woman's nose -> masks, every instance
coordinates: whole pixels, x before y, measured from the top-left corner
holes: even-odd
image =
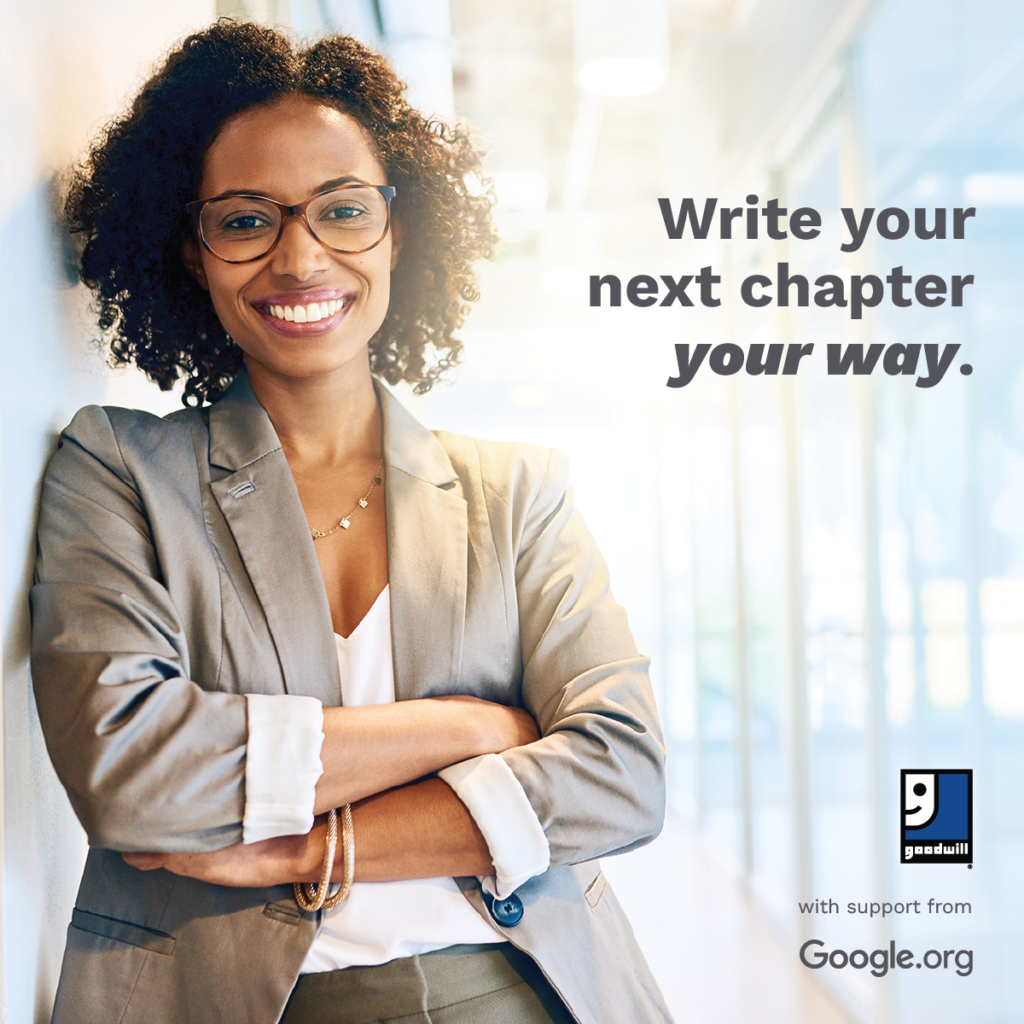
[[[330,257],[319,241],[314,237],[303,216],[297,215],[286,218],[280,237],[271,255],[271,269],[275,275],[286,276],[299,280],[307,280],[329,265]]]

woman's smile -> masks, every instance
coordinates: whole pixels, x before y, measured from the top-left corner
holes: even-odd
[[[400,249],[394,225],[377,245],[364,252],[349,254],[327,248],[315,237],[303,215],[285,216],[277,242],[265,256],[248,262],[226,262],[191,238],[182,247],[187,266],[202,286],[207,289],[224,328],[243,351],[251,374],[267,373],[281,378],[302,378],[338,372],[369,377],[368,344],[385,318],[390,298],[390,275]],[[208,199],[242,193],[290,205],[301,203],[341,180],[366,185],[385,184],[386,177],[370,137],[354,118],[307,96],[291,95],[271,105],[251,108],[227,120],[205,155],[199,199]]]
[[[253,307],[264,319],[269,328],[282,334],[295,337],[308,337],[323,334],[333,330],[339,325],[352,304],[354,294],[340,289],[319,289],[296,293],[281,293],[265,296],[252,303]]]

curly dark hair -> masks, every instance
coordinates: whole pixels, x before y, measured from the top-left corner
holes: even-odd
[[[464,127],[427,119],[407,103],[404,84],[381,55],[349,36],[335,35],[302,49],[280,32],[257,24],[224,19],[185,39],[143,87],[127,114],[111,123],[72,177],[64,212],[70,231],[83,237],[80,277],[95,292],[100,330],[109,341],[114,364],[133,362],[165,391],[185,375],[184,403],[215,401],[242,365],[242,352],[223,330],[208,296],[184,266],[180,247],[191,228],[182,208],[198,195],[203,157],[226,119],[250,107],[271,104],[291,94],[305,94],[353,116],[371,134],[390,184],[396,186],[395,214],[405,227],[402,257],[393,273],[390,309],[370,345],[371,370],[390,383],[408,380],[418,393],[426,392],[458,358],[463,344],[455,335],[478,294],[474,264],[481,257],[491,258],[496,240],[491,220],[492,195],[469,184],[481,180],[481,154]],[[146,235],[139,232],[139,211],[146,211]]]

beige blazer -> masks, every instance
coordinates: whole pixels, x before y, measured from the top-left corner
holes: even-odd
[[[276,1024],[319,924],[318,914],[299,914],[288,885],[260,890],[217,887],[162,871],[140,872],[124,864],[119,850],[208,850],[241,840],[247,726],[244,693],[303,694],[338,705],[340,685],[327,600],[308,528],[278,437],[243,373],[217,404],[160,418],[142,412],[93,406],[80,411],[63,435],[43,481],[36,585],[32,589],[34,686],[48,750],[91,845],[69,933],[53,1020],[62,1024]],[[540,725],[541,740],[503,755],[527,794],[550,843],[552,867],[517,890],[526,910],[520,925],[503,930],[514,944],[534,957],[581,1024],[669,1021],[668,1011],[595,858],[646,843],[660,830],[664,812],[663,751],[646,666],[608,589],[607,570],[567,493],[565,457],[551,450],[430,433],[381,387],[387,467],[387,535],[396,699],[463,693],[528,708]],[[476,879],[458,880],[472,906],[487,914]]]

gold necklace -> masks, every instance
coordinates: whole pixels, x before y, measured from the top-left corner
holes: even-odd
[[[368,505],[368,499],[374,487],[380,485],[382,481],[380,474],[384,464],[383,457],[378,465],[367,491],[357,504],[346,516],[342,517],[338,524],[330,530],[322,532],[310,527],[311,535],[314,541],[331,535],[341,529],[349,529],[351,517],[360,509],[365,509]]]

